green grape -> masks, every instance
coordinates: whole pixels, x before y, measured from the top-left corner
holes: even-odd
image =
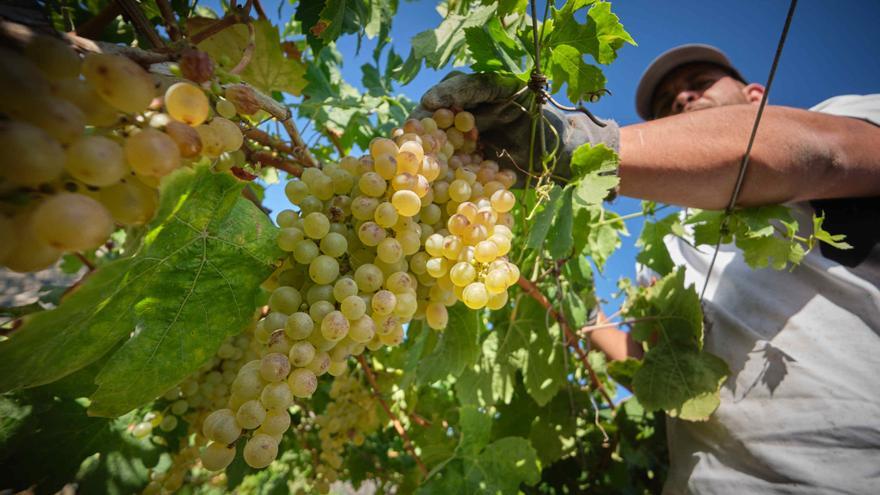
[[[267,412],[266,417],[260,428],[261,432],[271,435],[281,435],[288,430],[291,423],[290,415],[286,409],[269,409]],[[291,375],[297,371],[295,370]]]
[[[238,125],[227,119],[222,117],[214,117],[209,125],[216,133],[220,138],[224,151],[234,151],[240,149],[243,143],[244,138]]]
[[[34,38],[24,49],[24,55],[32,62],[51,80],[58,80],[70,78],[75,78],[79,75],[81,60],[74,50],[66,43],[56,38],[40,35]]]
[[[469,112],[465,111],[461,111],[454,115],[454,125],[456,129],[463,133],[466,133],[470,131],[474,128],[475,121],[474,116]]]
[[[201,450],[201,459],[202,465],[206,470],[213,471],[218,471],[226,469],[234,460],[236,451],[234,446],[230,447],[218,442],[211,442]]]
[[[394,309],[394,315],[406,320],[410,319],[416,313],[418,302],[415,293],[411,291],[407,291],[396,294],[397,303]]]
[[[268,303],[271,311],[283,313],[288,315],[297,312],[302,302],[302,297],[299,291],[293,287],[281,286],[274,290],[269,298]]]
[[[238,374],[232,384],[231,391],[234,395],[246,400],[254,399],[258,398],[265,384],[259,372],[259,368],[247,370],[243,368]],[[262,361],[256,360],[257,366]]]
[[[357,320],[366,313],[366,305],[363,299],[355,294],[344,299],[341,303],[340,310],[347,320]]]
[[[307,366],[307,369],[311,370],[316,376],[320,376],[327,372],[330,362],[330,358],[326,351],[322,351],[317,353],[315,357]]]
[[[472,190],[470,184],[464,180],[460,179],[456,179],[450,183],[448,191],[449,196],[453,201],[460,202],[467,201],[471,196]]]
[[[446,129],[450,127],[454,124],[454,114],[450,109],[442,108],[435,111],[432,117],[436,124],[439,129]]]
[[[421,251],[416,253],[410,258],[409,263],[409,270],[418,275],[425,274],[427,269],[426,264],[430,256],[426,253]]]
[[[345,317],[341,311],[330,311],[321,321],[321,333],[324,338],[330,341],[337,342],[346,336],[350,327],[349,321]]]
[[[309,314],[302,312],[297,312],[290,315],[286,322],[285,331],[288,337],[295,340],[305,339],[311,334],[314,328],[314,323]]]
[[[143,69],[139,65],[125,57],[107,54],[89,54],[84,58],[81,68],[83,75],[107,103],[119,110],[126,113],[139,113],[146,110],[155,95],[156,86],[153,78]]]
[[[306,300],[309,305],[313,305],[320,301],[331,302],[335,302],[335,298],[333,295],[333,287],[327,283],[323,285],[313,285],[306,291]]]
[[[428,325],[433,329],[438,330],[444,329],[448,323],[448,312],[446,308],[442,303],[436,302],[432,302],[427,305],[425,315]]]
[[[390,202],[383,202],[376,207],[374,214],[375,223],[384,228],[390,228],[398,222],[399,216],[396,208]]]
[[[328,201],[333,198],[335,188],[334,190],[333,180],[328,176],[323,174],[315,179],[309,186],[311,191],[314,196],[323,201]]]
[[[109,212],[115,222],[123,225],[132,226],[142,225],[148,222],[153,216],[158,206],[158,196],[155,190],[147,186],[135,177],[129,177],[116,184],[102,188],[98,194],[98,200]]]
[[[311,343],[306,341],[295,342],[291,349],[288,356],[291,363],[296,367],[305,367],[313,360],[317,351]]]
[[[320,250],[327,255],[334,258],[339,258],[347,252],[348,248],[348,242],[343,234],[331,232],[321,239],[320,246]]]
[[[397,233],[395,239],[400,245],[404,255],[411,256],[417,253],[421,246],[421,238],[417,230],[405,230]]]
[[[76,105],[83,113],[86,124],[94,126],[107,127],[114,125],[119,119],[119,114],[117,110],[109,105],[94,89],[89,83],[75,77],[67,79],[52,81],[52,94]]]
[[[188,402],[184,399],[180,399],[172,403],[171,409],[172,413],[179,416],[184,414],[189,408]],[[190,382],[196,387],[198,387],[198,382]]]
[[[360,291],[368,293],[374,292],[380,288],[384,280],[384,276],[381,270],[376,266],[372,264],[364,264],[357,268],[354,275],[354,279],[357,284]]]
[[[210,113],[210,102],[202,89],[188,82],[179,82],[170,86],[166,91],[164,97],[164,101],[165,107],[169,115],[176,120],[191,126],[197,126],[206,121]]]
[[[297,244],[305,238],[303,231],[300,228],[289,227],[280,229],[277,239],[278,247],[287,252],[293,252],[295,249]],[[280,213],[279,218],[280,220]]]
[[[67,150],[65,164],[66,170],[75,178],[86,184],[99,187],[109,186],[117,182],[125,176],[128,172],[122,147],[114,141],[102,136],[84,136],[73,143]]]
[[[325,300],[321,300],[316,302],[311,305],[309,309],[309,313],[311,317],[315,323],[319,323],[323,320],[326,315],[335,310],[335,306],[330,302]]]
[[[236,413],[236,421],[242,428],[251,430],[260,427],[266,418],[267,412],[260,401],[256,400],[248,400],[239,407]]]
[[[348,369],[347,362],[343,360],[344,361],[331,361],[330,365],[328,369],[328,373],[332,376],[337,377],[345,373]]]
[[[333,295],[336,301],[343,301],[348,297],[358,295],[358,286],[354,279],[346,277],[337,280],[333,288]]]
[[[399,190],[392,195],[391,202],[397,210],[400,215],[407,217],[416,216],[421,208],[421,202],[419,197],[415,192],[408,190]]]
[[[295,205],[300,205],[303,200],[310,194],[308,185],[304,182],[300,180],[290,180],[285,186],[285,194],[290,202]]]
[[[288,408],[293,402],[293,397],[291,391],[286,382],[282,381],[277,383],[271,383],[266,385],[263,390],[260,397],[260,401],[266,409],[271,409],[276,408],[281,409]]]
[[[372,198],[367,196],[358,196],[352,200],[351,207],[351,213],[354,218],[358,220],[364,221],[373,219],[375,210],[378,206],[379,202],[376,198]]]
[[[378,197],[384,194],[387,186],[385,180],[378,174],[374,172],[367,172],[360,177],[358,185],[360,191],[367,196],[374,197]]]
[[[398,169],[397,161],[394,155],[388,154],[384,154],[374,159],[374,168],[376,173],[386,180],[392,180],[396,174]]]
[[[348,337],[353,341],[357,343],[365,343],[369,341],[374,337],[376,328],[375,323],[370,316],[365,315],[351,322]]]
[[[306,215],[303,220],[303,225],[304,233],[309,237],[313,239],[321,239],[328,234],[330,227],[329,219],[322,213],[318,212],[314,212]]]
[[[290,374],[288,381],[288,386],[296,397],[301,398],[307,398],[312,396],[317,388],[317,378],[314,372],[307,368],[298,368]]]
[[[180,166],[180,152],[175,142],[164,133],[151,129],[145,129],[127,138],[124,147],[125,155],[128,162],[134,171],[145,176],[160,177],[166,175]]]
[[[197,126],[194,128],[198,135],[202,146],[201,149],[201,154],[209,158],[217,158],[226,150],[222,135],[218,132],[217,128],[204,124]]]
[[[377,245],[377,257],[382,261],[386,263],[395,263],[403,257],[403,249],[399,242],[393,238],[385,238]]]
[[[221,116],[227,119],[231,119],[235,117],[237,113],[236,109],[233,103],[225,99],[219,99],[215,107],[216,112]]]
[[[260,370],[261,377],[268,382],[279,382],[285,379],[290,371],[290,363],[285,355],[278,353],[268,353],[261,359]]]
[[[391,313],[396,305],[397,301],[395,294],[388,290],[383,289],[374,294],[371,300],[371,306],[374,315],[387,315]]]
[[[305,265],[310,264],[319,254],[319,247],[311,240],[305,239],[295,244],[293,252],[293,257],[296,261],[298,263]]]
[[[86,122],[84,113],[74,103],[49,95],[38,96],[31,94],[25,94],[20,96],[10,108],[9,113],[13,118],[30,123],[40,128],[64,145],[69,145],[82,136]]]
[[[250,467],[258,469],[266,467],[274,461],[278,453],[278,443],[272,436],[261,433],[257,433],[247,441],[243,451],[243,456],[245,461]]]
[[[62,193],[54,196],[41,203],[34,211],[31,219],[34,231],[38,238],[57,249],[78,251],[96,248],[104,243],[113,230],[113,220],[106,208],[93,199],[80,194],[70,193]]]
[[[402,270],[394,272],[388,276],[385,282],[385,288],[397,294],[407,291],[414,291],[417,287],[417,282],[410,274]]]
[[[135,438],[144,438],[148,436],[152,431],[153,425],[148,422],[142,422],[135,425],[131,432]]]
[[[310,263],[309,270],[309,274],[312,280],[318,284],[330,284],[334,282],[338,276],[340,267],[338,262],[335,258],[325,255],[319,255]]]
[[[378,245],[382,240],[386,238],[387,234],[384,228],[373,222],[369,221],[362,223],[358,229],[358,238],[365,246],[374,247]]]
[[[263,327],[271,333],[277,330],[285,327],[288,317],[286,314],[278,312],[270,312],[262,321]]]
[[[241,434],[241,428],[236,421],[234,413],[231,409],[220,409],[210,414],[203,422],[203,434],[209,439],[227,445],[232,444]]]
[[[293,210],[288,209],[280,211],[276,217],[276,222],[280,228],[289,228],[296,227],[299,220],[299,216],[297,212]]]
[[[425,250],[427,254],[433,257],[439,257],[443,256],[444,236],[436,233],[428,237],[425,243]]]
[[[292,343],[287,337],[284,330],[277,330],[272,332],[266,344],[265,352],[275,352],[286,355],[288,353]]]
[[[12,121],[0,122],[0,146],[3,150],[0,160],[0,178],[15,185],[24,186],[34,186],[55,180],[61,175],[65,162],[65,154],[61,144],[41,129],[27,123]]]
[[[439,278],[443,276],[447,273],[449,267],[448,264],[448,260],[445,258],[432,258],[427,261],[426,266],[426,270],[431,276],[435,278]]]
[[[196,129],[186,124],[177,121],[169,120],[165,125],[165,134],[175,142],[182,157],[191,158],[198,156],[202,150],[202,143],[200,134]],[[230,163],[228,169],[235,165]],[[229,155],[231,161],[232,155]]]
[[[178,420],[176,416],[170,415],[163,418],[159,425],[159,427],[162,431],[169,432],[175,429],[178,424]]]

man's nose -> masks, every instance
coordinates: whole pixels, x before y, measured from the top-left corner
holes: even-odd
[[[687,104],[694,101],[698,99],[699,93],[695,91],[689,90],[685,90],[678,93],[673,103],[673,113],[677,114],[682,112]]]

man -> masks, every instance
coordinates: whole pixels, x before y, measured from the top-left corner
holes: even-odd
[[[751,270],[734,246],[722,246],[708,285],[704,307],[706,322],[705,349],[725,359],[732,373],[722,388],[722,403],[709,421],[700,423],[668,419],[671,467],[664,493],[816,493],[875,493],[880,483],[880,385],[875,377],[880,369],[880,124],[880,95],[834,97],[809,111],[770,105],[766,107],[737,205],[742,206],[788,203],[799,217],[801,228],[807,233],[812,211],[824,212],[829,231],[847,234],[853,252],[827,249],[813,251],[793,271]],[[637,90],[637,110],[648,122],[618,128],[614,122],[601,129],[579,114],[564,116],[550,110],[548,117],[562,138],[562,168],[574,148],[587,141],[619,147],[620,194],[696,208],[723,209],[729,200],[764,88],[758,84],[747,84],[722,52],[706,45],[686,45],[662,54],[645,72]],[[507,112],[504,100],[512,93],[506,82],[485,76],[457,76],[434,87],[421,99],[424,109],[455,105],[474,111],[483,142],[526,160],[527,127],[520,116]],[[696,249],[675,237],[665,242],[675,263],[685,265],[687,282],[702,287],[712,254],[711,249]],[[614,360],[642,353],[623,331],[612,329],[593,332],[593,342]]]

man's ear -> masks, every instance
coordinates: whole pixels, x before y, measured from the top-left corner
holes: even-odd
[[[765,87],[758,83],[752,83],[743,87],[742,91],[746,99],[750,103],[758,103],[762,98],[765,92]]]

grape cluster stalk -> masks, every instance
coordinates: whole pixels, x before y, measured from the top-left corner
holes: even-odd
[[[203,435],[211,441],[202,452],[202,464],[209,469],[223,470],[234,458],[240,436],[245,438],[242,455],[248,466],[264,469],[277,457],[280,441],[291,424],[287,410],[297,398],[305,399],[314,395],[320,375],[345,376],[350,357],[402,343],[407,323],[423,319],[433,330],[443,330],[449,322],[448,307],[461,301],[470,309],[499,309],[507,303],[507,290],[519,277],[519,269],[505,257],[511,248],[514,196],[508,189],[516,182],[516,174],[477,153],[478,133],[471,113],[440,108],[431,118],[408,120],[388,138],[374,138],[365,157],[348,156],[320,168],[308,168],[285,185],[285,193],[293,207],[278,213],[278,246],[289,255],[267,284],[272,290],[268,303],[270,312],[256,324],[255,338],[262,343],[261,358],[243,365],[232,385],[228,405],[213,412],[203,423]],[[324,472],[322,481],[333,476]]]
[[[120,55],[93,53],[81,57],[63,41],[47,36],[38,36],[20,52],[0,47],[0,145],[4,150],[0,158],[0,246],[0,265],[18,272],[38,271],[52,265],[66,252],[81,252],[100,248],[117,227],[144,225],[153,217],[158,205],[158,187],[161,179],[177,169],[205,158],[222,164],[244,162],[242,131],[234,121],[237,106],[231,101],[215,97],[215,109],[203,87],[189,81],[171,82],[158,80],[134,61]]]

